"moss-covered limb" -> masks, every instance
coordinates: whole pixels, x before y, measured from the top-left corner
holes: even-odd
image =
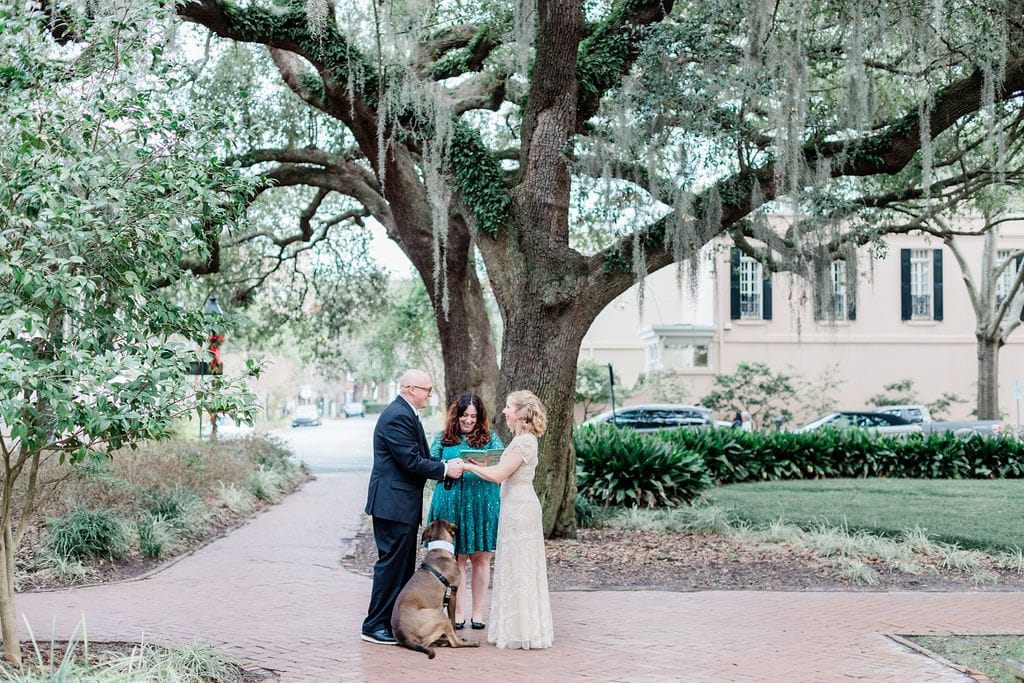
[[[688,245],[688,250],[695,251],[748,215],[753,209],[754,186],[764,199],[774,198],[776,191],[774,176],[774,166],[770,163],[757,169],[752,169],[721,179],[712,187],[695,197],[691,210],[693,244]],[[677,218],[668,216],[642,228],[634,235],[626,236],[593,257],[593,262],[600,265],[600,269],[605,276],[623,275],[633,277],[633,251],[637,235],[644,250],[647,272],[653,272],[671,263],[674,258],[670,244],[671,224]],[[715,220],[709,220],[709,214],[714,218],[721,216]]]
[[[504,174],[496,158],[484,144],[478,132],[463,122],[456,122],[453,128],[449,161],[454,186],[459,191],[462,201],[472,213],[477,229],[495,237],[511,217],[511,198],[504,180]]]
[[[322,76],[335,84],[334,93],[343,99],[351,76],[357,97],[369,108],[376,107],[378,87],[377,66],[341,35],[332,21],[325,22],[319,35],[312,35],[303,2],[294,0],[271,9],[254,5],[241,6],[226,0],[189,0],[178,5],[178,13],[182,18],[202,25],[220,36],[241,42],[261,44],[299,54],[315,66]]]
[[[916,110],[907,113],[876,134],[845,146],[842,142],[819,143],[805,147],[805,156],[810,167],[814,169],[822,158],[843,160],[832,165],[832,176],[862,176],[882,173],[895,174],[910,161],[920,148],[920,119]],[[980,68],[968,76],[943,88],[936,93],[930,117],[930,134],[934,138],[955,124],[963,116],[976,112],[982,107],[984,76]],[[1005,101],[1021,97],[1024,92],[1024,58],[1007,62],[1002,82],[995,87],[996,101]]]
[[[314,108],[323,111],[327,111],[327,93],[321,76],[316,72],[309,69],[303,59],[294,53],[271,47],[269,53],[282,79],[292,92],[302,100]]]
[[[577,129],[597,112],[601,97],[611,88],[615,87],[634,62],[639,54],[645,27],[663,20],[672,10],[673,0],[618,0],[605,20],[596,25],[579,46],[576,71],[576,75],[579,86],[579,104],[577,114]]]
[[[436,50],[431,50],[431,56],[436,60],[429,67],[431,77],[436,80],[448,78],[471,72],[477,72],[482,70],[485,59],[501,44],[497,31],[488,25],[479,27],[464,45],[454,45],[443,52]]]

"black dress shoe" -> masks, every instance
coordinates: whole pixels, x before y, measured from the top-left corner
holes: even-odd
[[[371,632],[362,631],[361,635],[361,639],[368,642],[385,645],[396,645],[397,641],[388,629],[382,627]]]
[[[463,629],[465,625],[465,621],[456,621],[455,623],[454,621],[454,626],[455,630],[461,630]]]
[[[473,620],[471,622],[471,628],[475,630],[481,630],[485,628],[487,624]]]

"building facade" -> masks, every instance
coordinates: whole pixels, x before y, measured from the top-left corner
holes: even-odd
[[[946,418],[969,419],[975,407],[978,371],[975,315],[956,254],[940,241],[920,235],[900,235],[887,238],[883,258],[862,247],[857,253],[856,265],[836,260],[814,283],[789,273],[764,274],[761,264],[723,243],[708,247],[692,277],[672,267],[658,271],[618,298],[599,316],[582,342],[581,359],[612,364],[623,385],[632,386],[642,377],[666,372],[682,385],[688,401],[696,403],[711,389],[715,373],[733,373],[741,362],[762,362],[773,370],[799,376],[808,382],[834,385],[839,409],[870,409],[868,398],[883,392],[884,386],[910,378],[919,401],[928,402],[950,393],[967,401],[950,406]],[[1009,338],[999,357],[999,407],[1005,421],[1018,425],[1021,382],[1024,377],[1024,333],[1019,328]],[[973,278],[978,280],[984,246],[982,237],[958,237],[956,243]],[[998,256],[1005,257],[1024,251],[1024,222],[1003,226],[998,243]],[[1022,262],[1018,256],[994,283],[997,297],[1006,295]],[[642,391],[627,402],[651,398]],[[1018,296],[1014,314],[1019,316],[1023,294]]]

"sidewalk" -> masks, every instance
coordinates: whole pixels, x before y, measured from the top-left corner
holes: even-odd
[[[338,560],[361,523],[367,473],[323,475],[238,530],[146,579],[99,587],[19,595],[17,606],[40,641],[67,638],[84,617],[90,642],[117,640],[185,644],[199,636],[241,663],[278,671],[281,681],[390,681],[463,676],[470,680],[519,681],[545,680],[644,681],[965,681],[970,679],[889,639],[886,634],[959,632],[995,634],[1024,632],[1024,593],[980,593],[562,592],[552,594],[556,644],[544,651],[499,651],[484,642],[479,649],[438,649],[435,660],[403,648],[367,644],[358,638],[370,591],[370,579],[343,570]],[[467,637],[484,640],[484,632],[464,631]]]

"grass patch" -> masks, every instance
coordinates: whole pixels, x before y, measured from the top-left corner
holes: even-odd
[[[743,483],[721,487],[707,492],[707,498],[714,504],[726,509],[732,517],[756,525],[766,525],[778,520],[808,529],[823,525],[841,527],[851,532],[863,530],[879,535],[899,537],[916,528],[929,539],[994,554],[1009,552],[1024,547],[1024,508],[1018,504],[1024,494],[1024,480],[924,480],[902,479],[827,479]]]
[[[1012,674],[1003,668],[1000,662],[1004,660],[1024,661],[1024,636],[1020,635],[912,635],[903,637],[962,666],[981,671],[996,683],[1016,683],[1018,679]]]

